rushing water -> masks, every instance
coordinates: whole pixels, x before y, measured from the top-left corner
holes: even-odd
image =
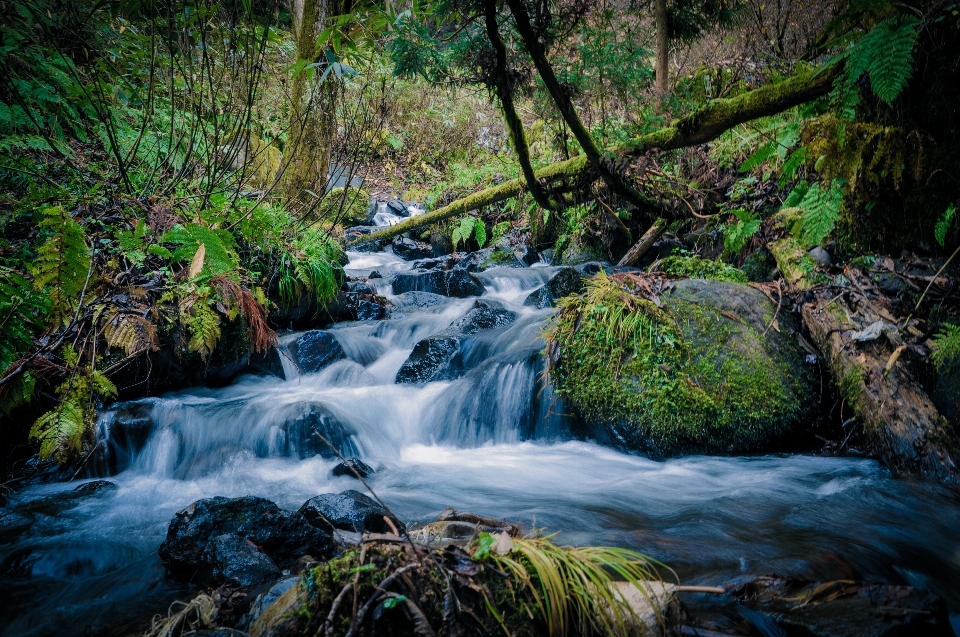
[[[145,446],[122,472],[109,478],[118,488],[78,498],[72,491],[81,482],[36,486],[15,495],[10,505],[37,519],[27,536],[0,547],[0,635],[119,634],[175,598],[190,596],[190,587],[166,579],[156,553],[173,512],[202,497],[259,495],[292,510],[314,495],[358,487],[354,479],[330,477],[335,461],[316,456],[299,460],[280,425],[308,404],[320,404],[351,430],[350,444],[377,472],[369,480],[378,494],[407,522],[428,521],[447,506],[561,531],[559,541],[619,545],[641,550],[670,565],[685,583],[717,584],[740,576],[773,572],[815,579],[862,578],[927,587],[946,597],[953,613],[960,612],[960,495],[928,481],[894,479],[873,461],[796,455],[741,458],[691,457],[659,463],[572,438],[541,375],[539,332],[550,311],[522,307],[523,298],[551,275],[551,268],[493,269],[480,275],[490,296],[519,314],[514,324],[464,340],[459,354],[468,374],[456,380],[416,385],[395,384],[394,377],[417,341],[441,331],[473,306],[474,300],[451,299],[430,308],[407,308],[399,298],[392,319],[339,325],[333,332],[349,357],[315,374],[301,375],[286,361],[287,380],[248,376],[221,390],[195,389],[147,401],[153,427]],[[347,274],[365,276],[375,269],[384,275],[378,290],[389,297],[388,274],[410,267],[390,253],[352,254]],[[101,417],[101,427],[108,432],[112,411]]]

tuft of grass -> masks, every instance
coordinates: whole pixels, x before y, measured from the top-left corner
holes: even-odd
[[[524,538],[509,538],[510,548],[488,553],[498,567],[526,589],[547,625],[550,636],[563,637],[569,634],[586,635],[609,635],[627,637],[638,622],[635,612],[614,583],[622,580],[634,585],[646,596],[647,592],[644,582],[660,579],[657,568],[666,566],[638,552],[614,547],[581,547],[559,546],[553,542],[553,536],[536,536]],[[487,534],[480,534],[474,556],[483,555],[491,543],[502,541]]]

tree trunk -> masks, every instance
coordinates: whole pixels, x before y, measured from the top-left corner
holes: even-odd
[[[307,71],[303,70],[293,79],[287,140],[280,175],[280,191],[295,205],[303,200],[303,195],[306,190],[322,196],[326,186],[330,160],[330,150],[334,125],[334,111],[337,87],[334,79],[329,77],[322,82],[312,79]],[[322,31],[328,15],[328,0],[294,0],[291,7],[298,60],[320,61],[323,52],[317,47],[317,38]]]
[[[665,96],[667,92],[669,61],[669,34],[668,21],[667,0],[655,0],[655,20],[657,27],[655,71],[656,77],[655,89],[659,95]]]
[[[621,155],[640,155],[652,149],[670,150],[697,145],[710,141],[732,127],[757,118],[773,115],[829,93],[834,79],[840,71],[840,65],[835,65],[818,73],[804,72],[780,83],[766,86],[733,98],[713,100],[702,109],[662,129],[606,150]],[[390,238],[447,218],[515,197],[525,190],[526,182],[522,179],[515,179],[457,200],[437,210],[411,218],[388,228],[366,235],[348,238],[348,244]],[[536,179],[546,183],[563,180],[589,184],[597,177],[584,155],[545,167],[535,172]]]
[[[617,265],[621,267],[635,265],[653,245],[665,231],[669,225],[666,219],[658,218],[654,223],[644,234],[636,244],[624,255]]]

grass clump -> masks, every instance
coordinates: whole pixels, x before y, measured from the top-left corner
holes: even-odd
[[[716,261],[708,260],[693,256],[674,255],[663,259],[656,267],[656,271],[672,277],[694,278],[748,284],[748,277],[744,272],[728,264]]]
[[[635,295],[621,282],[601,274],[589,281],[583,295],[562,298],[556,322],[546,335],[551,377],[560,395],[569,400],[593,429],[590,435],[610,436],[620,444],[661,457],[681,453],[738,453],[758,450],[793,427],[802,415],[800,380],[776,352],[768,353],[765,337],[745,321],[736,321],[709,304],[664,295],[656,301]]]

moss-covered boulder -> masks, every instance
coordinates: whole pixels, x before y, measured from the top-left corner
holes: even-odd
[[[335,187],[325,194],[315,214],[317,219],[327,221],[334,221],[343,226],[349,226],[368,222],[369,217],[370,197],[365,189],[350,187]]]
[[[563,298],[557,319],[547,338],[552,380],[559,394],[571,402],[586,422],[586,436],[660,457],[689,453],[747,453],[767,450],[808,417],[817,403],[817,393],[797,342],[795,317],[781,310],[760,291],[742,283],[699,279],[670,280],[655,274],[606,276],[601,274],[589,281],[584,294]]]

